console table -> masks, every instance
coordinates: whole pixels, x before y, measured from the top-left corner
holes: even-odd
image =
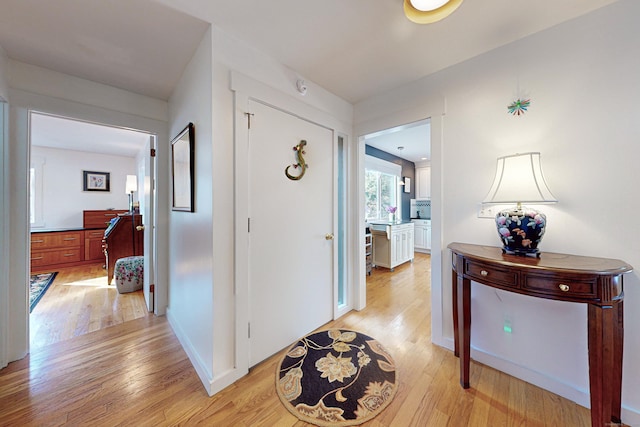
[[[503,254],[501,248],[460,243],[451,243],[448,247],[452,253],[452,278],[455,355],[460,357],[460,382],[463,388],[469,388],[470,341],[471,331],[471,281],[507,291],[548,299],[588,304],[588,346],[591,416],[592,426],[603,426],[613,422],[621,422],[621,397],[623,342],[623,274],[632,271],[632,267],[621,260],[578,256],[565,254],[543,252],[540,258]]]

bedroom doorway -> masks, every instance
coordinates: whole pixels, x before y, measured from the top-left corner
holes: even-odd
[[[30,269],[30,280],[37,273],[57,273],[32,308],[29,317],[30,348],[34,348],[70,338],[147,315],[154,308],[153,289],[155,250],[155,158],[150,155],[155,150],[156,136],[145,132],[38,112],[29,111],[30,172],[29,199],[29,217],[31,240],[38,242],[51,231],[55,231],[54,235],[72,233],[67,236],[75,247],[58,256],[70,256],[72,261],[65,264],[65,259],[56,259]],[[101,229],[84,229],[83,211],[121,212],[130,210],[129,195],[125,190],[127,175],[137,176],[137,190],[133,194],[133,201],[138,205],[143,218],[145,267],[145,283],[143,292],[119,294],[113,284],[108,284],[104,258],[101,254],[101,237],[105,231]],[[87,172],[100,174],[107,179],[101,191],[87,191]],[[37,264],[44,261],[31,260]]]

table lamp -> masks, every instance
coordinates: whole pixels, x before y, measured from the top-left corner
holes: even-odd
[[[546,228],[546,216],[538,210],[522,206],[523,203],[541,204],[556,203],[557,199],[553,196],[544,179],[541,166],[539,152],[530,152],[500,157],[497,160],[497,166],[494,181],[488,194],[481,204],[500,204],[517,203],[514,207],[502,210],[496,214],[496,226],[503,245],[503,253],[519,255],[541,256],[538,247]]]
[[[131,214],[133,211],[133,194],[137,189],[137,179],[136,175],[127,175],[126,180],[125,191],[129,196],[129,210]]]

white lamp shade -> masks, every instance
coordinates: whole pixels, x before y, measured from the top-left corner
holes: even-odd
[[[528,152],[530,153],[517,154],[498,158],[496,172],[493,184],[488,194],[482,202],[484,204],[525,203],[541,204],[546,203],[555,203],[557,200],[546,184],[542,171],[539,152]]]
[[[137,191],[137,179],[136,175],[127,175],[126,179],[125,192],[127,194]]]

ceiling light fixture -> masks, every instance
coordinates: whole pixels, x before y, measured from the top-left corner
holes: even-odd
[[[427,24],[437,22],[447,17],[453,12],[462,4],[463,0],[404,0],[404,8],[405,14],[409,20],[419,24]]]

